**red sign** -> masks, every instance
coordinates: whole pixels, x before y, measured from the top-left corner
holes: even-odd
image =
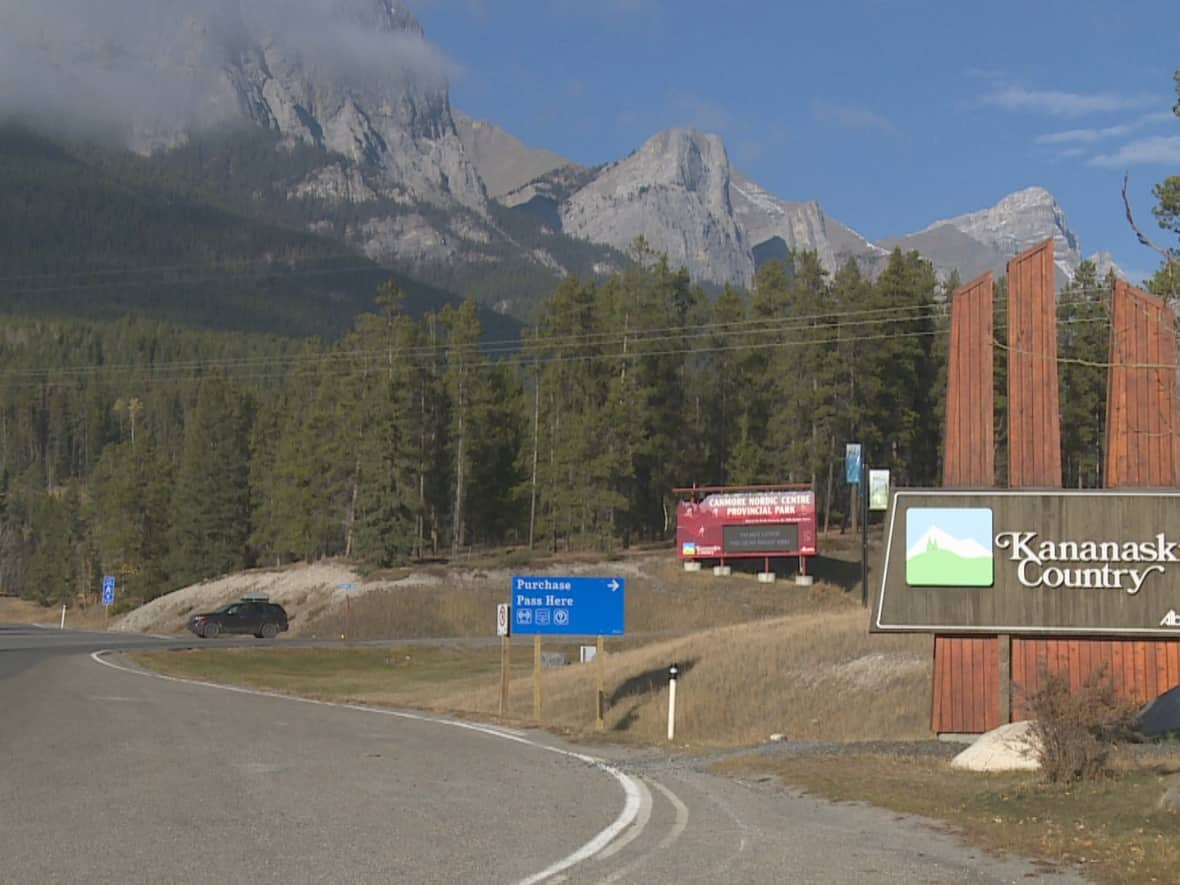
[[[680,501],[677,510],[677,554],[684,559],[816,555],[816,520],[815,493],[810,490],[785,491],[735,491],[709,494],[699,501]]]

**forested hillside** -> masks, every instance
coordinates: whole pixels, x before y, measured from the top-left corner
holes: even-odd
[[[141,319],[100,322],[5,317],[0,326],[0,589],[51,603],[96,590],[104,573],[118,577],[123,605],[145,600],[194,580],[247,566],[342,555],[383,566],[493,544],[608,550],[633,542],[671,537],[675,485],[801,481],[816,484],[822,520],[840,522],[848,506],[841,466],[845,441],[861,440],[871,465],[890,468],[898,486],[935,484],[939,481],[947,307],[928,263],[896,251],[876,282],[850,264],[829,279],[811,252],[764,265],[750,294],[728,289],[714,300],[659,257],[639,249],[635,267],[601,282],[568,277],[544,300],[524,340],[487,341],[472,301],[415,318],[392,286],[334,343],[193,330]],[[1068,359],[1102,360],[1104,303],[1091,278],[1062,298],[1063,401],[1072,408],[1065,437],[1067,484],[1094,484],[1105,400],[1102,384]],[[997,335],[1003,341],[1003,298],[997,301]]]
[[[461,300],[456,294],[377,265],[336,239],[307,232],[310,215],[301,200],[287,200],[286,188],[322,160],[322,152],[302,147],[277,149],[275,139],[265,133],[225,133],[147,158],[99,146],[51,139],[10,123],[0,126],[0,312],[113,320],[131,313],[195,327],[334,338],[348,331],[358,313],[373,309],[373,294],[384,281],[393,279],[406,294],[406,309],[418,315]],[[495,335],[515,335],[520,323],[483,309],[481,319]]]

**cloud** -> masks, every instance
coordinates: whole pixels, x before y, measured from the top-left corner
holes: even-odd
[[[1009,110],[1042,113],[1060,117],[1077,117],[1095,113],[1125,111],[1161,104],[1159,97],[1149,95],[1124,95],[1110,92],[1090,93],[1079,93],[1051,90],[1030,90],[1020,86],[1011,86],[990,92],[982,98],[983,103]]]
[[[818,101],[812,105],[813,114],[818,123],[849,128],[874,130],[889,134],[896,134],[896,128],[890,120],[880,113],[865,108]]]
[[[426,40],[399,2],[387,11],[370,0],[101,0],[40,0],[36,4],[0,0],[0,115],[17,115],[64,128],[126,139],[133,129],[169,131],[240,118],[237,100],[224,72],[228,64],[245,61],[258,66],[277,64],[272,54],[262,59],[263,46],[277,46],[291,65],[319,72],[354,89],[376,91],[389,99],[413,81],[427,88],[443,85],[454,69]],[[385,14],[392,15],[393,30],[382,27]]]
[[[1081,128],[1043,134],[1036,137],[1035,142],[1042,145],[1069,144],[1090,144],[1107,139],[1123,137],[1139,129],[1161,123],[1175,121],[1173,113],[1163,111],[1144,115],[1131,122],[1100,128]]]
[[[1180,165],[1180,135],[1173,136],[1156,136],[1135,140],[1123,145],[1116,152],[1097,155],[1089,159],[1089,165],[1101,167],[1126,167],[1134,165],[1166,165],[1175,166]]]

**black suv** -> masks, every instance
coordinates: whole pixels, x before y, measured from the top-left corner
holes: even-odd
[[[264,598],[246,597],[239,601],[228,604],[212,612],[192,615],[188,623],[188,628],[197,635],[206,638],[213,638],[222,633],[233,634],[251,634],[256,637],[271,639],[288,629],[288,617],[283,607]]]

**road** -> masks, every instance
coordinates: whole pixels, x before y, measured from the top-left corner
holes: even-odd
[[[117,651],[183,645],[181,640],[0,625],[0,880],[6,883],[331,882],[368,883],[690,883],[894,883],[1084,881],[1022,861],[983,856],[923,822],[873,808],[827,803],[772,786],[713,775],[686,761],[618,750],[585,750],[539,732],[510,730],[427,715],[312,702],[168,679],[137,671]]]

